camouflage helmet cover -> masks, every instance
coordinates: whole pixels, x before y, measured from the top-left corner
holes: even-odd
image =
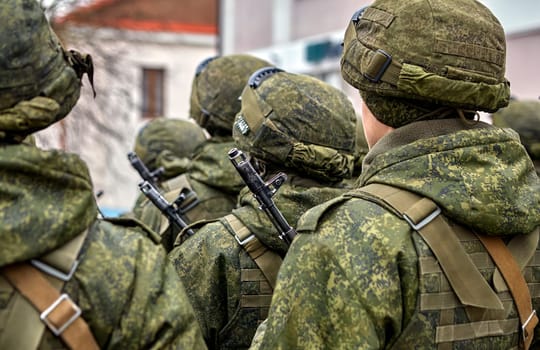
[[[421,101],[451,107],[492,112],[507,105],[510,97],[509,82],[504,78],[506,45],[504,31],[499,22],[485,6],[474,0],[413,0],[409,1],[375,0],[371,6],[363,8],[354,14],[345,34],[341,66],[342,75],[347,82],[361,91],[373,92],[383,96]]]
[[[214,57],[204,60],[197,69],[192,84],[190,103],[190,116],[200,125],[213,135],[217,133],[224,135],[230,135],[234,119],[240,108],[239,97],[248,79],[253,72],[263,67],[270,66],[268,62],[253,56],[245,54],[236,54],[218,57]]]
[[[508,127],[514,129],[520,135],[521,141],[533,159],[540,159],[540,101],[534,100],[511,100],[509,106],[498,111],[492,115],[494,125],[501,127]]]
[[[79,77],[68,61],[69,53],[65,52],[55,33],[54,33],[37,1],[33,0],[3,0],[0,4],[0,13],[2,17],[0,53],[0,109],[2,116],[0,120],[0,138],[16,135],[23,136],[44,128],[64,117],[72,108],[78,99],[81,85]]]
[[[351,102],[343,92],[313,77],[285,72],[273,67],[267,67],[256,72],[252,75],[241,96],[242,107],[234,122],[233,136],[238,147],[261,160],[283,167],[297,170],[319,179],[335,181],[351,177],[354,163],[356,116]]]
[[[135,140],[134,151],[141,159],[149,169],[153,169],[157,168],[156,161],[162,152],[167,151],[179,158],[190,157],[196,147],[202,143],[206,138],[204,132],[196,123],[186,120],[167,118],[156,118],[149,122],[139,130]]]

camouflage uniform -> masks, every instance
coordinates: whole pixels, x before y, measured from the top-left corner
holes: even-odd
[[[294,225],[302,213],[311,207],[344,193],[340,180],[351,176],[353,167],[355,115],[351,104],[343,93],[311,77],[281,72],[270,75],[256,88],[247,86],[242,95],[242,109],[236,119],[233,133],[238,146],[255,158],[268,177],[283,169],[288,175],[288,179],[275,195],[275,203],[290,224]],[[278,238],[278,233],[247,188],[240,193],[238,208],[233,210],[232,214],[203,226],[195,235],[169,254],[186,286],[209,348],[240,349],[248,347],[258,325],[266,316],[272,293],[273,273],[277,274],[281,259],[286,253],[287,245]],[[247,252],[249,243],[255,240],[261,243],[259,257],[267,253],[276,258],[261,269],[256,257]],[[242,240],[240,230],[243,235],[251,237]],[[259,70],[251,78],[258,76]]]
[[[521,141],[525,147],[529,155],[534,162],[537,174],[540,174],[540,101],[534,100],[511,100],[509,106],[498,111],[492,115],[494,125],[501,127],[508,127],[517,131],[520,136]]]
[[[196,148],[206,140],[205,132],[196,124],[187,120],[158,118],[146,124],[138,133],[135,142],[134,151],[151,172],[161,167],[162,171],[157,184],[167,199],[172,202],[178,197],[180,190],[172,186],[191,168],[192,155]],[[171,247],[175,233],[166,231],[170,229],[166,218],[160,211],[144,194],[140,194],[133,207],[130,216],[137,218],[154,231],[159,233],[165,239],[164,246]]]
[[[252,344],[252,349],[506,349],[517,348],[522,336],[520,322],[512,296],[496,287],[493,261],[472,232],[511,239],[532,239],[526,246],[532,257],[519,250],[514,255],[525,267],[524,276],[531,293],[533,310],[539,311],[540,295],[534,285],[539,282],[538,256],[538,231],[532,233],[540,224],[540,183],[532,165],[515,132],[468,120],[469,110],[493,111],[509,103],[509,88],[504,76],[505,41],[502,27],[487,9],[476,1],[462,0],[450,2],[419,0],[404,2],[376,0],[372,5],[355,14],[346,32],[341,67],[344,78],[358,89],[375,118],[396,129],[378,140],[365,157],[357,189],[308,211],[299,219],[297,239],[293,242],[281,267],[268,318],[259,328]],[[448,265],[433,254],[431,246],[395,207],[367,190],[386,186],[397,192],[432,200],[443,212],[438,218],[454,230],[440,243],[444,249],[448,237],[458,241],[460,250],[474,266],[471,270],[442,270]],[[493,305],[479,298],[465,303],[449,280],[450,275],[462,277],[462,285],[472,291],[483,285],[496,301]],[[468,279],[475,273],[479,280]]]
[[[33,0],[4,0],[0,5],[2,48],[0,56],[0,211],[1,240],[0,251],[0,348],[26,348],[35,330],[28,322],[17,327],[13,320],[30,319],[42,328],[38,313],[4,276],[10,264],[30,261],[34,264],[77,239],[81,239],[82,247],[79,252],[75,272],[63,286],[62,293],[67,293],[82,310],[82,314],[100,348],[121,348],[125,349],[162,348],[205,349],[204,341],[182,287],[164,253],[134,221],[111,222],[97,219],[97,208],[87,167],[78,156],[54,150],[48,151],[39,149],[31,142],[21,142],[28,135],[65,117],[79,98],[82,73],[91,72],[91,61],[78,53],[64,51],[48,24],[38,3]],[[45,329],[42,337],[40,333],[30,348],[51,349],[68,348],[61,340]],[[20,305],[27,305],[29,315],[22,315]],[[58,278],[43,274],[53,284],[58,283]],[[57,267],[49,262],[48,267]]]

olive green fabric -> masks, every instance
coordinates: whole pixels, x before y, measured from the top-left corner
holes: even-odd
[[[536,160],[540,160],[540,101],[536,100],[512,100],[508,107],[501,109],[492,115],[494,125],[501,127],[506,127],[514,129],[520,136],[521,141],[524,145],[532,159]]]
[[[259,284],[254,281],[241,281],[241,269],[259,270],[256,264],[234,238],[232,230],[224,218],[205,225],[199,229],[196,234],[174,250],[169,254],[192,302],[209,348],[230,349],[246,349],[249,345],[257,327],[261,309],[256,307],[239,307],[242,295],[258,296],[265,293],[259,289]],[[289,173],[289,178],[276,194],[274,198],[276,205],[281,211],[288,222],[293,226],[304,211],[344,192],[343,188],[334,188]],[[283,257],[287,249],[285,243],[279,239],[276,230],[265,214],[257,208],[260,206],[246,187],[239,196],[239,207],[231,212],[265,245]]]
[[[442,0],[416,0],[404,2],[389,0],[376,0],[358,17],[353,17],[345,33],[343,54],[341,60],[341,71],[344,79],[359,90],[393,98],[424,102],[433,106],[446,106],[468,110],[492,112],[508,104],[510,95],[510,83],[504,78],[506,46],[503,28],[490,11],[478,1],[462,0],[450,2]],[[400,113],[382,114],[374,113],[377,118],[386,125],[396,127],[418,120],[418,110],[409,108],[411,115],[404,115]],[[384,74],[377,80],[378,73]],[[392,58],[387,60],[385,54]]]
[[[144,125],[139,131],[135,140],[134,151],[141,159],[144,164],[151,170],[153,170],[164,165],[160,162],[170,163],[171,154],[177,158],[190,158],[196,147],[206,140],[206,137],[203,130],[196,124],[187,120],[164,118],[156,118]],[[175,176],[168,175],[168,171],[164,175],[166,179]],[[167,168],[171,168],[171,164]]]
[[[352,176],[354,162],[356,118],[352,104],[344,93],[322,81],[306,75],[279,72],[267,76],[258,87],[247,86],[242,93],[242,108],[235,120],[233,136],[239,148],[255,157],[268,163],[279,164],[282,169],[292,169],[304,173],[308,176],[326,181],[339,181]],[[258,76],[258,71],[252,76]]]
[[[192,309],[171,265],[168,261],[164,251],[147,237],[145,232],[133,221],[127,226],[98,220],[91,181],[85,164],[75,155],[54,151],[44,151],[28,144],[0,146],[0,240],[0,267],[15,262],[38,258],[64,244],[88,228],[88,234],[79,257],[80,263],[75,274],[63,289],[81,307],[83,316],[101,348],[106,349],[117,348],[128,349],[157,348],[204,349],[205,345]],[[51,333],[47,330],[40,349],[57,349],[66,347]],[[0,318],[6,317],[3,309],[15,294],[1,292],[0,297]]]
[[[32,0],[8,0],[0,2],[0,15],[2,19],[2,27],[0,33],[2,40],[2,48],[0,52],[0,108],[2,115],[0,122],[0,139],[19,142],[28,134],[42,129],[63,118],[72,108],[78,99],[80,91],[80,78],[67,60],[68,55],[64,50],[48,23],[38,3]]]
[[[406,221],[387,209],[370,201],[345,195],[310,210],[300,218],[297,229],[299,234],[287,253],[280,271],[267,322],[258,330],[252,349],[336,348],[341,349],[435,349],[435,328],[441,321],[418,315],[421,292],[436,292],[440,285],[421,269],[423,262],[419,257],[429,253]],[[359,186],[375,183],[386,184],[407,190],[435,201],[447,218],[480,233],[507,237],[529,233],[540,224],[540,181],[515,132],[481,123],[474,124],[452,119],[416,122],[400,128],[383,137],[370,151],[364,160]],[[453,349],[506,348],[518,347],[518,337],[509,338],[492,336],[453,343]],[[533,266],[526,278],[529,283],[538,283],[539,266]],[[533,300],[533,308],[540,312],[540,300],[537,295]],[[460,314],[446,323],[460,322],[466,315]],[[415,319],[414,329],[407,329]],[[480,248],[470,245],[470,251]],[[451,292],[445,298],[453,298]]]
[[[260,68],[271,65],[269,63],[256,57],[245,54],[232,54],[211,59],[202,70],[194,77],[192,84],[190,103],[190,117],[195,120],[212,135],[231,135],[232,124],[235,116],[240,109],[240,102],[238,99],[251,74]]]

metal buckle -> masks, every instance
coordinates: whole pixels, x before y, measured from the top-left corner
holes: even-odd
[[[35,259],[29,260],[32,265],[41,271],[49,275],[61,280],[65,282],[69,281],[75,272],[78,266],[79,262],[78,260],[75,260],[70,270],[67,274],[40,261]]]
[[[409,217],[405,214],[403,214],[403,217],[414,230],[418,231],[428,224],[433,220],[441,213],[441,210],[438,206],[434,211],[421,221],[417,224],[414,223],[410,217]]]
[[[52,331],[55,336],[58,336],[78,318],[82,314],[81,310],[72,300],[68,295],[64,293],[50,306],[42,313],[40,314],[40,318],[48,327]],[[48,319],[49,314],[54,311],[54,310],[59,304],[64,301],[69,302],[73,308],[75,312],[73,316],[61,326],[57,328]]]
[[[242,246],[243,246],[247,243],[255,238],[255,236],[256,235],[252,234],[243,240],[241,241],[239,237],[235,234],[234,236],[237,242]]]
[[[529,334],[526,334],[526,327],[528,324],[536,314],[536,310],[532,310],[531,314],[521,327],[522,329],[522,333],[523,341],[525,341],[528,336],[529,338]]]
[[[392,61],[392,56],[384,51],[385,50],[378,49],[375,54],[376,55],[380,54],[384,56],[385,57],[385,61],[380,67],[376,75],[372,76],[367,73],[363,74],[365,78],[372,82],[377,83],[378,83],[386,70],[391,63]]]

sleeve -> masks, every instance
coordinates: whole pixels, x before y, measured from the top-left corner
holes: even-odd
[[[178,278],[163,249],[136,229],[121,227],[108,223],[102,223],[93,233],[87,249],[83,252],[84,260],[77,271],[80,293],[86,297],[79,298],[84,317],[89,323],[94,335],[103,348],[116,349],[206,349],[200,329],[182,283]]]
[[[202,330],[204,339],[210,344],[216,344],[219,331],[228,323],[228,317],[233,311],[229,309],[229,304],[235,304],[239,291],[238,249],[236,242],[220,222],[213,222],[202,227],[199,231],[180,246],[176,247],[169,253],[169,257],[173,263],[180,278],[184,284]]]

